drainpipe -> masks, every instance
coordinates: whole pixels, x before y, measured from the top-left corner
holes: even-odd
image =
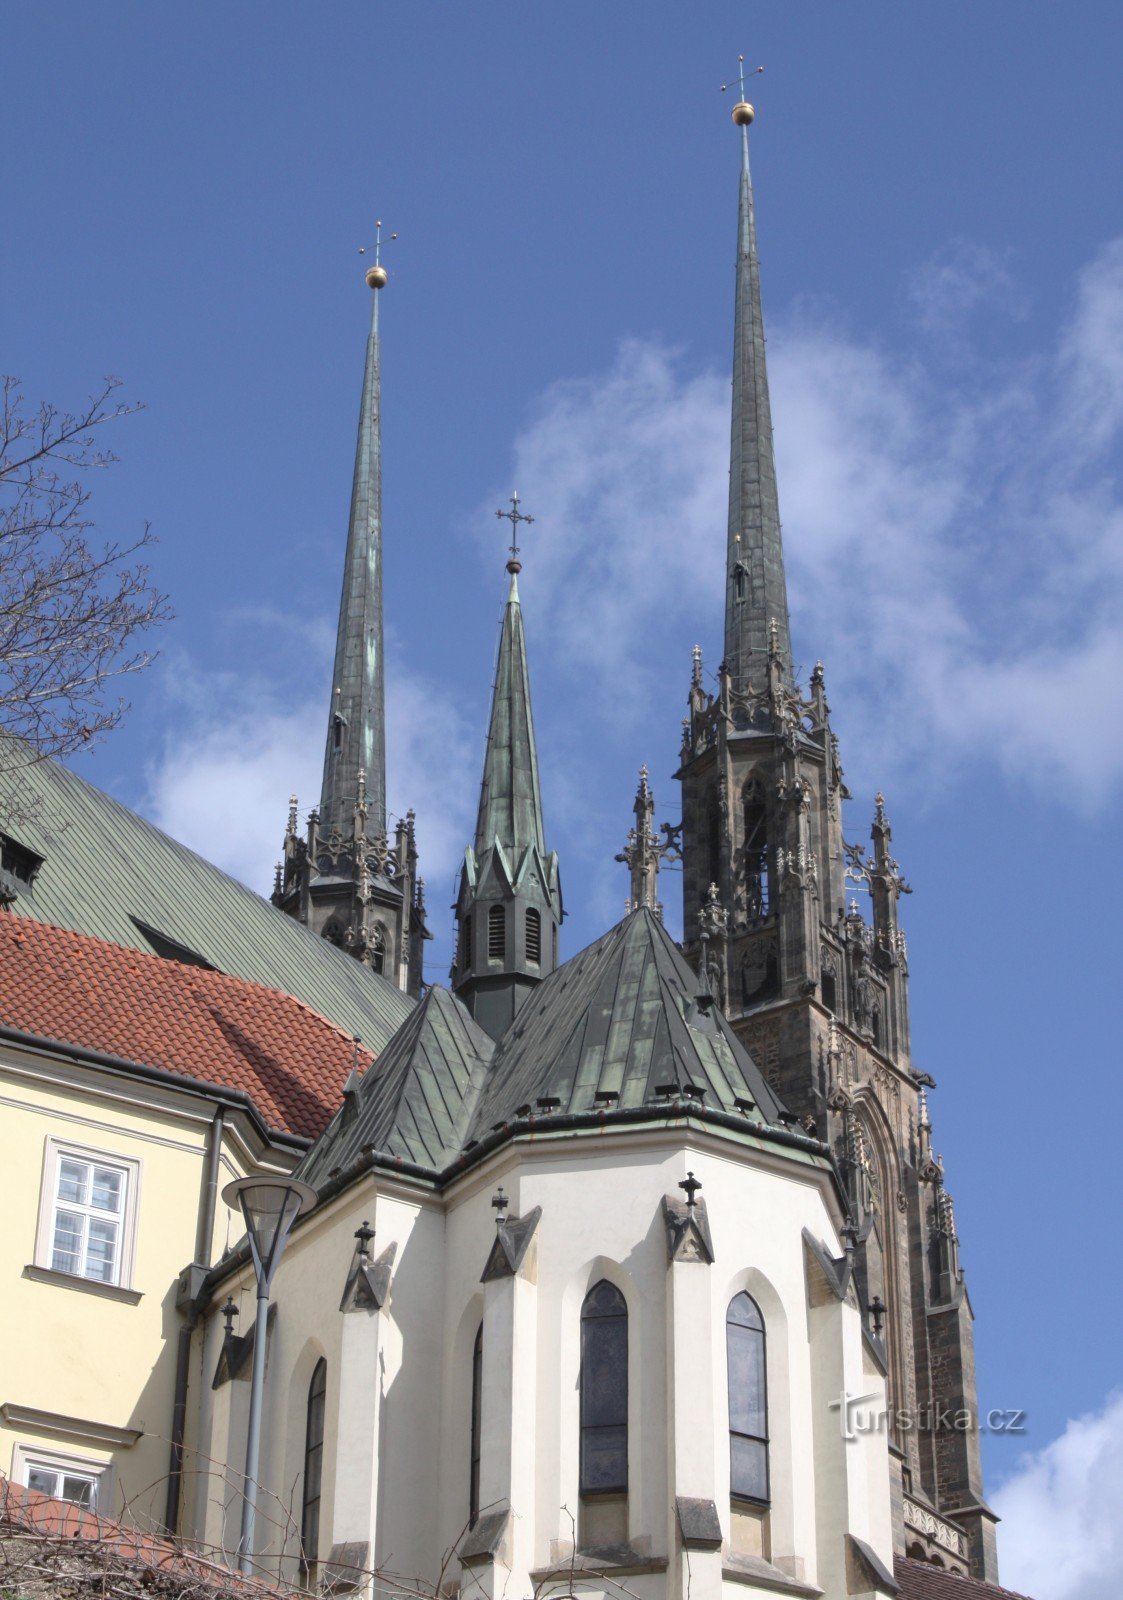
[[[178,1528],[182,1482],[187,1395],[192,1334],[198,1319],[193,1296],[185,1306],[185,1320],[179,1331],[172,1417],[169,1468],[164,1524],[167,1534],[174,1536]],[[216,1108],[208,1133],[205,1170],[200,1196],[193,1266],[201,1270],[193,1275],[197,1283],[210,1264],[226,1109],[221,1105]]]

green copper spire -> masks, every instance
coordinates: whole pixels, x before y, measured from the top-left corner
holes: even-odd
[[[509,594],[503,617],[475,839],[476,858],[482,858],[489,846],[496,842],[514,858],[531,845],[545,855],[544,831],[523,621],[517,585],[517,561],[512,560]]]
[[[775,622],[775,646],[782,660],[785,678],[791,675],[790,632],[772,432],[752,185],[749,162],[748,127],[755,113],[745,99],[742,78],[742,95],[732,114],[741,131],[742,146],[736,278],[725,637],[725,656],[735,692],[761,691],[767,683],[771,623]]]
[[[377,262],[366,273],[372,292],[372,318],[366,353],[346,555],[341,598],[320,807],[320,827],[325,836],[336,830],[348,834],[358,793],[358,772],[365,772],[369,833],[373,836],[386,832],[386,807],[381,496],[380,357],[378,318],[379,291],[386,281],[385,269]]]

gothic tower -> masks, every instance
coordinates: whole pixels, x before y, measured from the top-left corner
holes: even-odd
[[[794,679],[772,434],[748,134],[755,113],[743,98],[733,110],[741,135],[724,654],[712,687],[706,684],[700,650],[694,656],[681,755],[684,946],[721,1000],[733,1026],[786,1104],[832,1145],[851,1201],[856,1275],[867,1309],[869,1333],[882,1344],[888,1369],[893,1456],[900,1473],[897,1525],[898,1547],[929,1555],[958,1551],[981,1578],[996,1576],[994,1518],[982,1498],[971,1309],[959,1260],[953,1209],[940,1161],[933,1156],[925,1090],[934,1080],[914,1069],[910,1055],[907,949],[898,918],[900,896],[910,891],[891,852],[891,834],[882,796],[876,796],[870,849],[845,841],[841,806],[848,797],[826,696],[823,666],[816,664],[805,692]]]
[[[520,564],[513,553],[507,565],[511,583],[502,622],[474,844],[466,849],[455,910],[459,929],[451,978],[453,987],[485,1031],[498,1040],[505,1033],[529,992],[558,965],[558,932],[563,912],[557,854],[546,850],[524,630],[517,580]]]
[[[308,815],[305,833],[299,831],[296,797],[291,798],[283,850],[272,901],[409,993],[418,995],[422,981],[423,941],[428,938],[412,811],[396,824],[391,845],[386,801],[385,692],[383,632],[381,491],[382,482],[379,298],[388,276],[376,249],[375,263],[365,274],[372,296],[371,325],[367,344],[320,802]]]

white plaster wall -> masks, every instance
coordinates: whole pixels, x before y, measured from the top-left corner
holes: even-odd
[[[629,1307],[629,1536],[639,1550],[671,1558],[673,1483],[668,1481],[668,1357],[691,1363],[696,1394],[712,1394],[712,1427],[677,1429],[675,1458],[691,1485],[710,1482],[726,1536],[730,1525],[724,1318],[729,1302],[742,1288],[754,1295],[767,1322],[773,1560],[795,1579],[835,1583],[820,1559],[818,1516],[829,1506],[829,1521],[866,1537],[891,1564],[888,1475],[883,1439],[858,1440],[843,1471],[837,1414],[822,1415],[835,1376],[853,1367],[857,1385],[863,1378],[857,1310],[836,1304],[828,1373],[813,1373],[802,1228],[841,1254],[829,1190],[821,1172],[678,1127],[651,1133],[536,1141],[507,1149],[438,1200],[404,1191],[377,1194],[377,1179],[367,1178],[294,1236],[273,1287],[279,1310],[263,1445],[263,1475],[271,1495],[299,1511],[305,1399],[314,1359],[322,1351],[329,1365],[320,1554],[356,1529],[335,1526],[336,1469],[376,1449],[376,1561],[431,1583],[464,1532],[468,1516],[472,1344],[487,1302],[502,1349],[485,1358],[484,1497],[508,1498],[519,1525],[519,1569],[510,1573],[511,1593],[530,1592],[529,1571],[550,1566],[571,1541],[578,1514],[578,1392],[581,1300],[602,1276],[619,1286]],[[709,1350],[668,1351],[668,1263],[661,1197],[674,1194],[688,1167],[702,1180],[716,1263],[686,1268],[679,1282],[709,1298],[708,1314],[678,1325],[712,1328]],[[376,1227],[374,1255],[397,1243],[390,1301],[372,1324],[369,1364],[362,1388],[339,1395],[343,1323],[339,1305],[358,1227],[365,1217]],[[491,1197],[503,1182],[515,1216],[542,1207],[536,1242],[518,1297],[501,1297],[510,1285],[479,1284],[496,1232]],[[668,1575],[640,1575],[627,1579],[628,1590],[651,1600],[668,1593]],[[210,1425],[216,1448],[237,1431],[216,1396]],[[514,1442],[495,1389],[506,1381],[515,1395]],[[249,1320],[253,1295],[247,1279],[243,1293]]]

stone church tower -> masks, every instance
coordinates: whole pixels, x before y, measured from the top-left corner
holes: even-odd
[[[926,1092],[934,1080],[913,1068],[910,1052],[907,949],[898,916],[900,896],[910,891],[891,852],[891,832],[882,795],[876,796],[869,848],[845,840],[841,805],[848,799],[820,663],[805,689],[794,680],[770,410],[748,135],[753,110],[737,106],[742,140],[735,307],[730,488],[726,567],[724,656],[712,689],[706,685],[700,651],[695,650],[681,755],[684,939],[687,956],[708,968],[708,981],[737,1033],[782,1099],[834,1151],[849,1192],[855,1272],[875,1331],[884,1324],[900,1503],[908,1544],[924,1555],[956,1552],[980,1578],[996,1576],[994,1517],[982,1497],[971,1308],[959,1259],[954,1212],[940,1160],[933,1156]]]
[[[430,937],[425,923],[424,884],[419,877],[413,813],[397,821],[391,842],[386,797],[381,484],[382,480],[379,297],[388,275],[377,258],[365,277],[372,294],[372,315],[366,355],[320,804],[308,814],[305,832],[300,832],[296,797],[290,800],[289,818],[272,898],[274,903],[412,995],[421,992],[423,941]]]

